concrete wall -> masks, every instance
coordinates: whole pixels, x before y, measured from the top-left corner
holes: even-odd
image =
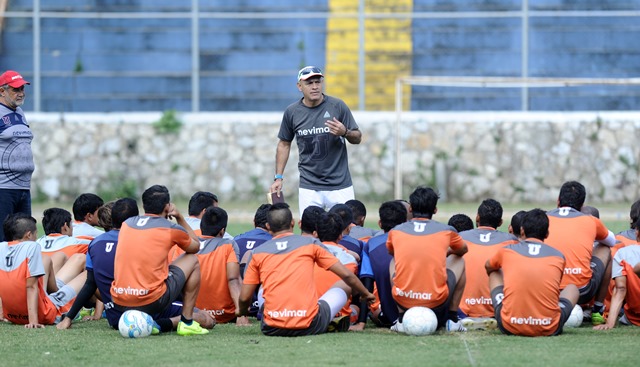
[[[640,113],[420,113],[403,113],[401,133],[401,157],[404,198],[418,185],[434,185],[450,200],[476,202],[489,196],[507,202],[535,202],[556,200],[559,186],[566,180],[580,180],[587,188],[590,202],[631,202],[639,198]],[[43,114],[28,113],[27,117],[35,135],[33,144],[36,166],[33,182],[34,195],[56,199],[72,199],[81,192],[119,192],[125,187],[137,192],[155,183],[167,185],[174,194],[187,197],[197,190],[211,190],[230,200],[262,200],[273,179],[276,139],[282,113],[211,113],[178,115],[184,124],[178,133],[161,135],[154,130],[153,123],[162,116],[158,113],[99,114]],[[391,112],[354,112],[364,134],[362,144],[349,147],[350,165],[357,197],[378,200],[393,199],[395,156],[394,126],[397,116]],[[293,199],[297,191],[297,148],[295,143],[285,174],[286,195]]]

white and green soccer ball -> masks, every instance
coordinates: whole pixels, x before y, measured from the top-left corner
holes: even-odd
[[[151,335],[154,321],[149,314],[136,310],[128,310],[122,314],[119,320],[119,331],[122,336],[126,338],[139,338]]]
[[[436,331],[438,324],[438,320],[434,312],[430,308],[424,307],[412,307],[404,313],[402,324],[404,329],[404,333],[415,336],[420,336],[432,334]]]

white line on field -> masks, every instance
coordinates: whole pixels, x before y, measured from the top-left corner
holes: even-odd
[[[464,335],[465,334],[461,335],[463,341],[466,349],[469,361],[471,366],[476,366],[475,360],[473,358],[470,351],[468,344]]]

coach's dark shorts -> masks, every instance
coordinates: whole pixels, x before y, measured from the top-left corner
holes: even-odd
[[[444,327],[448,319],[449,308],[453,295],[455,287],[457,282],[455,274],[451,269],[447,269],[447,285],[449,294],[447,298],[444,303],[431,309],[437,317],[438,321],[438,328]],[[402,310],[402,314],[408,310],[397,302],[399,308]]]
[[[494,307],[494,315],[499,329],[503,334],[510,335],[514,335],[509,331],[504,328],[501,316],[501,310],[503,305],[502,300],[504,296],[503,286],[495,287],[491,292],[491,297]],[[566,322],[569,318],[573,309],[571,301],[561,297],[558,302],[560,307],[561,315],[560,322],[557,330],[552,334],[550,336],[560,335],[563,331],[563,327]]]
[[[169,271],[167,279],[165,281],[167,288],[164,294],[157,300],[147,305],[131,307],[120,306],[116,306],[117,309],[122,311],[129,310],[138,310],[146,313],[150,315],[162,314],[168,308],[172,307],[172,303],[180,298],[183,289],[186,282],[186,277],[183,271],[177,266],[173,265],[169,265]]]
[[[319,309],[317,314],[312,321],[308,328],[304,329],[287,329],[272,327],[264,323],[264,316],[261,323],[261,330],[264,335],[269,336],[302,336],[322,334],[326,332],[333,318],[329,304],[323,300],[319,300],[318,303]]]
[[[578,304],[585,304],[590,302],[595,296],[602,283],[606,269],[604,263],[598,258],[594,256],[591,258],[590,267],[592,271],[592,275],[589,283],[579,289],[579,295]]]

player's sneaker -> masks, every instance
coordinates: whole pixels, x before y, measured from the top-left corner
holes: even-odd
[[[337,317],[333,319],[330,323],[328,327],[327,332],[344,332],[348,331],[350,324],[350,316],[340,316],[342,317]]]
[[[591,317],[591,321],[592,325],[600,325],[605,323],[606,321],[606,320],[602,314],[598,312],[592,312]]]
[[[161,329],[159,324],[155,321],[153,323],[151,335],[157,335],[161,333]]]
[[[462,326],[468,330],[492,330],[497,328],[497,322],[495,318],[478,317],[478,318],[471,317],[467,317],[460,320]]]
[[[87,316],[91,316],[94,314],[95,310],[95,308],[89,308],[83,307],[78,314],[80,318],[81,319]]]
[[[404,329],[403,324],[397,321],[390,327],[390,330],[396,332],[400,333],[404,333]]]
[[[455,322],[451,320],[447,320],[446,324],[446,328],[447,332],[466,332],[467,330],[463,325],[461,321]]]
[[[586,323],[591,321],[591,317],[592,311],[589,309],[583,309],[583,323]]]
[[[177,334],[182,336],[195,335],[204,335],[210,332],[206,329],[202,328],[198,322],[192,321],[192,325],[188,325],[180,320],[177,327]]]

